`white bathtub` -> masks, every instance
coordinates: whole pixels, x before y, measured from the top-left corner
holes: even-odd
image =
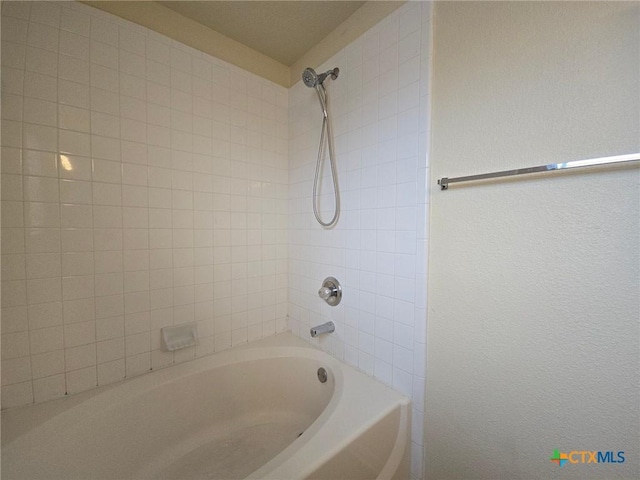
[[[267,339],[88,392],[46,403],[2,412],[2,476],[4,480],[69,479],[243,479],[409,479],[410,402],[407,398],[303,342],[288,332]],[[319,367],[327,369],[328,381],[322,384],[316,375]]]

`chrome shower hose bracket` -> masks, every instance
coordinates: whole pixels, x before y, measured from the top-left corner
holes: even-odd
[[[331,306],[337,306],[341,302],[342,296],[342,289],[340,284],[336,278],[332,277],[327,277],[323,282],[322,286],[318,292],[319,296],[324,300]]]

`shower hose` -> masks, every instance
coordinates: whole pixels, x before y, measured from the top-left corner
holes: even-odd
[[[331,228],[337,223],[340,211],[340,199],[338,185],[333,138],[328,111],[328,95],[322,83],[318,83],[315,87],[322,110],[323,114],[323,120],[317,159],[313,189],[313,210],[316,220],[324,227]],[[332,219],[328,222],[324,222],[321,217],[318,210],[318,198],[317,193],[319,181],[321,164],[324,156],[325,140],[326,136],[328,146],[330,165],[332,176],[335,201],[335,210]]]

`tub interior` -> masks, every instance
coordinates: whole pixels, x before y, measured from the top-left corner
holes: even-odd
[[[3,462],[3,475],[7,478],[51,479],[88,478],[184,479],[211,478],[232,480],[243,478],[267,462],[296,440],[318,417],[329,403],[335,388],[333,374],[324,385],[317,380],[318,361],[307,358],[269,358],[241,362],[204,371],[155,385],[134,396],[115,388],[107,401],[103,395],[60,414],[10,444],[2,460],[10,456],[9,463]],[[73,422],[78,408],[87,409],[88,420]],[[14,458],[19,452],[26,453],[30,458]]]
[[[175,387],[164,393],[171,401],[162,403],[162,411],[145,412],[151,421],[158,418],[167,419],[169,428],[162,428],[162,435],[147,448],[153,460],[139,469],[136,478],[155,478],[168,479],[203,478],[238,479],[244,478],[276,455],[293,442],[307,429],[326,407],[333,392],[333,383],[322,384],[316,379],[317,363],[309,359],[276,359],[243,362],[228,368],[220,368],[206,373],[207,377],[194,382],[189,379],[177,379]],[[153,398],[141,399],[142,404],[150,403]],[[207,406],[202,408],[200,399],[206,399]],[[150,391],[149,396],[155,397],[156,393]]]
[[[161,456],[158,461],[144,472],[139,472],[140,478],[153,478],[170,480],[193,479],[242,479],[263,465],[296,440],[308,425],[308,418],[287,414],[269,413],[261,415],[251,415],[234,421],[233,425],[216,434],[205,433],[202,440],[196,436],[176,446]]]

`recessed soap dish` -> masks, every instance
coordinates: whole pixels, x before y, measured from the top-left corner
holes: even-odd
[[[174,326],[161,328],[162,346],[165,351],[172,351],[196,345],[197,341],[197,323],[191,323]]]

